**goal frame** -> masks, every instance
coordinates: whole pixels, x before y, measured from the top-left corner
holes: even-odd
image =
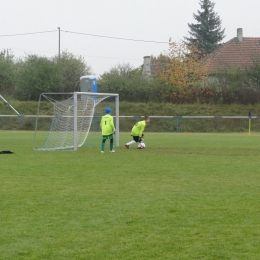
[[[119,146],[119,129],[120,131],[119,122],[119,94],[113,93],[106,93],[86,92],[66,92],[60,93],[50,92],[48,93],[41,93],[39,100],[40,100],[41,96],[48,95],[64,95],[64,94],[73,96],[73,107],[76,108],[78,107],[77,102],[78,104],[78,95],[85,95],[95,97],[100,97],[104,96],[111,97],[115,97],[115,125],[116,129],[115,136],[115,146]],[[77,132],[78,134],[77,124],[78,118],[77,109],[74,109],[73,114],[73,150],[77,152],[78,147],[77,142]],[[40,103],[40,101],[38,104],[37,119],[39,115]],[[36,135],[37,123],[38,120],[36,119],[35,131],[35,135]],[[34,136],[34,142],[35,144],[35,140],[36,136]]]

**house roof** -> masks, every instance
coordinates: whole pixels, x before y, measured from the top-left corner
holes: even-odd
[[[235,37],[222,45],[217,49],[207,56],[205,58],[204,63],[208,69],[208,73],[212,73],[218,69],[228,66],[234,66],[242,68],[248,67],[253,65],[253,57],[260,56],[260,38],[245,37],[244,36],[240,42],[237,37]]]

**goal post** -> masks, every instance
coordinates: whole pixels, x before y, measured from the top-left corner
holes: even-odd
[[[34,139],[33,146],[34,150],[50,151],[61,150],[73,150],[75,151],[84,144],[88,136],[91,126],[96,106],[105,99],[111,100],[111,97],[114,102],[108,101],[114,108],[115,125],[116,129],[115,138],[115,146],[119,146],[119,94],[111,93],[77,92],[68,92],[66,93],[42,93],[39,98],[38,105],[38,109],[36,118]],[[42,130],[43,125],[47,131],[49,130],[46,138],[40,141],[40,146],[38,141],[36,142],[37,131]],[[44,123],[39,123],[40,120],[45,120]],[[106,101],[103,105],[107,103]]]

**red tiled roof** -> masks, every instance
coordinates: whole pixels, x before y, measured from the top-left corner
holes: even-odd
[[[212,73],[219,68],[229,66],[234,66],[242,68],[248,67],[253,65],[253,56],[260,56],[260,38],[244,37],[240,43],[237,39],[237,37],[233,38],[214,51],[205,58],[205,64],[208,69],[208,73]]]

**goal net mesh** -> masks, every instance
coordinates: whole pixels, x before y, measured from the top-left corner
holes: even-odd
[[[59,150],[72,150],[74,147],[74,123],[75,125],[74,116],[74,97],[73,93],[62,93],[58,94],[52,93],[48,93],[44,94],[41,94],[39,101],[36,121],[34,143],[34,150],[52,151]],[[91,127],[95,112],[95,109],[98,104],[109,97],[109,95],[99,95],[77,94],[77,124],[76,137],[77,147],[81,147],[85,142],[88,136]],[[41,129],[45,129],[49,126],[49,130],[46,137],[42,139],[42,133],[39,138],[37,133]]]

